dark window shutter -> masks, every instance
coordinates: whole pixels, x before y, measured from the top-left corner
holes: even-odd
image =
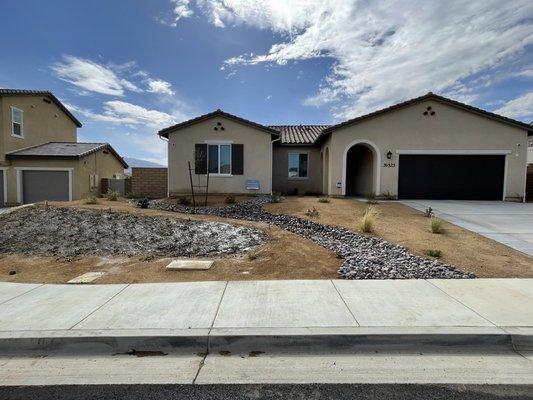
[[[244,165],[243,167],[244,162],[243,155],[243,144],[232,144],[232,175],[243,175]]]
[[[195,174],[207,174],[207,144],[195,144]]]

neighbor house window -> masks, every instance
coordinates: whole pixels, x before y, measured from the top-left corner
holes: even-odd
[[[308,178],[308,153],[288,153],[288,178]]]
[[[23,111],[19,109],[13,107],[11,108],[12,120],[12,135],[15,136],[19,137],[23,137]]]
[[[208,169],[210,174],[231,174],[231,144],[208,144]]]

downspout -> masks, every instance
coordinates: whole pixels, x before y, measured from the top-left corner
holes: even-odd
[[[274,143],[281,140],[281,132],[280,135],[278,138],[271,141],[271,145],[270,164],[271,162],[270,169],[270,175],[271,189],[270,194],[272,197],[273,193],[273,151]]]
[[[169,162],[168,162],[170,151],[168,138],[165,138],[158,134],[159,139],[163,141],[167,142],[167,197],[170,197],[170,183],[169,178],[170,180],[169,167]]]

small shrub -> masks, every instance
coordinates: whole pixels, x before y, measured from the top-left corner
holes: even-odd
[[[271,195],[270,202],[273,203],[281,203],[283,200],[283,198],[280,193],[274,193]]]
[[[425,216],[429,218],[433,217],[434,216],[433,209],[430,207],[428,207],[424,212]]]
[[[149,199],[147,198],[143,198],[145,199],[142,199],[137,202],[137,206],[143,209],[147,209],[149,205]]]
[[[310,217],[318,217],[319,215],[318,209],[317,211],[315,207],[312,208],[314,209],[309,209],[306,211],[306,215]]]
[[[362,232],[367,233],[371,233],[373,229],[374,226],[377,213],[376,209],[374,207],[370,206],[365,211],[359,222],[359,228]]]
[[[436,249],[431,249],[427,251],[427,255],[431,256],[429,257],[440,258],[442,254],[440,250]]]
[[[393,200],[395,199],[395,195],[394,197],[390,192],[391,191],[387,191],[383,193],[384,198],[387,200]]]
[[[97,198],[96,196],[92,195],[91,195],[84,200],[84,204],[93,205],[98,203]]]
[[[231,195],[228,195],[225,199],[225,203],[228,204],[234,204],[236,203],[236,199],[235,196]]]
[[[443,223],[444,222],[440,219],[436,217],[431,217],[430,223],[431,231],[431,232],[435,234],[439,234],[443,232],[443,226],[442,228]]]
[[[186,196],[181,196],[177,198],[177,203],[181,205],[189,205],[190,203],[190,199]]]
[[[367,201],[367,204],[375,204],[379,203],[377,202],[375,193],[371,192],[373,193],[369,193],[365,196]]]
[[[329,197],[327,196],[322,196],[324,197],[320,197],[318,200],[319,203],[329,203],[330,201]]]
[[[117,201],[119,196],[119,193],[110,189],[108,189],[107,196],[106,194],[107,200],[112,201]]]

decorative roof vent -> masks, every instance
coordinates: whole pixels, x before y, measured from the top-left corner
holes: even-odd
[[[431,106],[427,106],[429,107],[426,107],[426,111],[423,112],[423,115],[426,116],[430,115],[433,116],[435,115],[435,111],[434,110],[433,111]]]

